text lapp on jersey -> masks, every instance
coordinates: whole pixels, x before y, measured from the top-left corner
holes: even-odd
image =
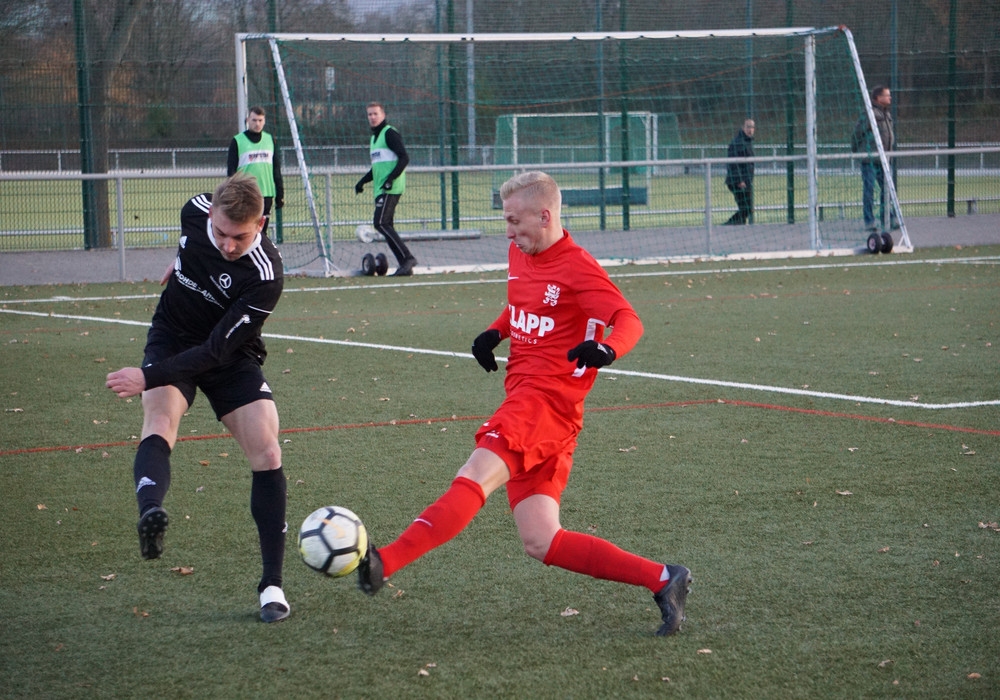
[[[555,325],[554,319],[548,316],[543,316],[509,305],[511,334],[512,338],[525,342],[533,344],[548,332],[554,329]]]

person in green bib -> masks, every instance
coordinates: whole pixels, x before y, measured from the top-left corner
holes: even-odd
[[[371,102],[366,107],[368,123],[371,128],[370,148],[371,168],[355,185],[355,193],[362,194],[365,184],[373,181],[375,194],[374,228],[381,233],[399,263],[393,276],[408,276],[413,274],[413,269],[417,262],[394,227],[394,213],[400,197],[405,190],[405,169],[410,161],[399,131],[387,123],[384,107],[378,102]]]
[[[276,210],[283,207],[284,191],[280,165],[280,152],[277,148],[273,136],[263,130],[266,120],[264,108],[257,106],[252,106],[246,119],[247,129],[233,137],[229,146],[227,162],[227,177],[231,177],[237,172],[243,172],[255,178],[264,197],[264,226],[261,233],[266,233],[272,207]]]

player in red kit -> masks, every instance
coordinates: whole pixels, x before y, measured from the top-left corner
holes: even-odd
[[[509,245],[507,308],[473,343],[472,353],[487,372],[499,370],[492,350],[506,337],[511,341],[505,380],[506,399],[476,433],[476,447],[446,492],[430,506],[392,543],[377,549],[371,543],[359,569],[359,588],[373,596],[388,578],[430,550],[453,538],[471,521],[493,491],[504,485],[526,554],[545,563],[589,576],[649,588],[661,610],[663,622],[656,633],[661,636],[675,633],[684,619],[684,605],[691,581],[690,571],[684,566],[659,563],[625,551],[595,536],[562,529],[559,518],[560,500],[572,467],[572,457],[583,421],[584,401],[600,369],[631,350],[642,335],[643,325],[634,310],[598,263],[561,227],[561,195],[557,183],[544,172],[526,172],[508,180],[500,190]]]

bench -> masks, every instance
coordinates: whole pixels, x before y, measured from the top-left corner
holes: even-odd
[[[561,188],[563,206],[599,206],[601,202],[601,189],[597,187],[589,188]],[[604,188],[604,205],[622,205],[624,201],[624,189],[620,186],[610,186]],[[629,192],[629,204],[634,205],[646,205],[648,201],[648,192],[646,187],[630,187]],[[493,209],[502,209],[502,202],[498,191],[493,191]]]

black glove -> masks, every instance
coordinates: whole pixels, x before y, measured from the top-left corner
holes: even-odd
[[[478,335],[473,342],[472,347],[472,353],[477,361],[487,372],[498,371],[498,368],[493,351],[501,341],[501,335],[499,331],[495,329],[489,329]]]
[[[382,190],[387,191],[391,190],[392,187],[394,183],[394,181],[390,179],[388,179],[383,183],[382,188]]]
[[[362,181],[358,181],[354,187],[356,194],[360,194],[363,193],[364,189],[364,182]]]
[[[585,367],[598,368],[609,365],[616,359],[616,355],[613,349],[609,346],[600,344],[593,340],[588,340],[571,349],[567,354],[567,359],[570,361],[576,360],[577,367],[581,368]]]

